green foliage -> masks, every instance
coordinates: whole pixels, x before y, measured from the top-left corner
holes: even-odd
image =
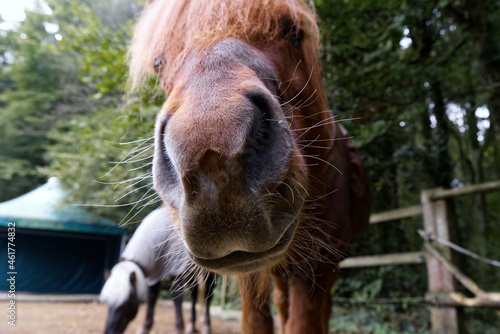
[[[408,309],[403,313],[397,311],[396,307],[389,305],[370,305],[359,307],[345,305],[333,307],[333,312],[334,316],[330,321],[330,329],[339,334],[363,334],[367,333],[372,334],[411,334],[415,333],[424,334],[430,333],[429,322],[429,313],[424,307],[413,307]]]
[[[360,0],[338,1],[316,1],[317,12],[321,20],[320,28],[323,39],[322,50],[325,85],[331,106],[339,119],[360,119],[343,123],[354,137],[368,172],[372,189],[372,211],[376,212],[419,203],[420,191],[428,188],[457,186],[498,179],[500,170],[499,149],[500,127],[495,126],[495,115],[499,115],[500,95],[494,83],[499,81],[499,4],[494,1],[368,1]],[[337,295],[356,298],[423,296],[427,288],[425,266],[412,266],[349,270],[339,279]],[[484,198],[471,196],[448,203],[451,209],[450,214],[461,245],[491,258],[500,259],[500,254],[495,241],[487,239],[500,237],[497,208],[500,199],[497,192]],[[372,226],[351,249],[352,255],[367,255],[420,250],[422,242],[416,231],[422,227],[422,221],[416,218]],[[480,284],[491,291],[498,291],[498,270],[461,257],[461,267]],[[486,106],[491,114],[482,119],[475,114],[478,106]],[[478,129],[484,118],[490,124],[489,128]],[[481,324],[482,332],[490,328],[485,320]],[[468,316],[475,317],[472,310]],[[361,332],[370,331],[365,327]]]
[[[75,98],[76,92],[71,90],[75,81],[75,67],[67,57],[54,55],[51,51],[55,45],[55,39],[53,34],[47,32],[44,25],[48,19],[48,15],[36,12],[28,12],[26,18],[16,31],[3,31],[1,37],[2,65],[0,69],[2,73],[2,90],[0,94],[1,117],[0,123],[0,187],[4,190],[0,196],[0,201],[17,196],[39,184],[42,180],[37,170],[45,164],[43,157],[45,146],[50,143],[46,135],[63,111],[62,105]]]
[[[67,37],[62,40],[59,44],[59,51],[71,53],[80,59],[80,74],[79,79],[85,83],[91,83],[97,91],[93,96],[94,99],[99,99],[106,95],[115,97],[123,95],[127,66],[125,61],[126,51],[130,37],[127,33],[131,30],[132,22],[128,22],[117,31],[112,31],[109,26],[104,26],[99,19],[90,8],[77,2],[73,2],[64,7],[67,7],[63,14],[67,15],[67,10],[74,14],[72,21],[65,21],[61,22],[61,29]]]
[[[141,119],[137,113],[131,112],[120,117],[116,116],[117,110],[112,108],[102,108],[89,115],[79,116],[67,121],[59,122],[56,130],[50,132],[50,138],[55,141],[46,157],[53,163],[43,173],[59,177],[63,185],[72,195],[66,200],[71,203],[77,203],[90,204],[89,210],[94,210],[101,214],[117,220],[126,222],[131,217],[133,222],[140,221],[144,214],[134,218],[135,211],[125,219],[126,214],[135,205],[123,206],[126,204],[138,201],[151,186],[151,180],[149,175],[152,152],[152,138],[154,118],[158,110],[155,106],[142,110]],[[134,143],[126,145],[121,144],[129,141],[133,139]],[[143,191],[136,191],[142,187]],[[120,164],[123,159],[126,163]]]
[[[151,138],[155,114],[163,98],[154,88],[153,83],[142,91],[123,102],[126,86],[126,52],[132,25],[131,19],[140,8],[132,2],[126,0],[104,5],[98,1],[81,2],[62,0],[48,1],[53,11],[51,15],[43,14],[37,11],[27,13],[27,18],[16,31],[5,31],[1,44],[2,60],[14,59],[10,62],[4,61],[0,62],[5,79],[1,80],[3,92],[0,96],[2,111],[0,145],[0,180],[3,199],[15,197],[43,182],[44,177],[58,176],[69,194],[68,202],[96,205],[88,209],[120,221],[137,221],[143,218],[141,214],[135,216],[141,206],[153,200],[150,189],[146,200],[139,205],[127,207],[123,204],[137,202],[151,186],[146,167],[141,171],[140,167],[148,162],[146,155],[151,155],[151,145],[148,150],[139,149],[150,144],[137,142],[138,138]],[[105,16],[105,25],[90,7],[100,9],[99,14]],[[45,28],[47,24],[55,25],[58,31],[48,33]],[[136,146],[140,147],[131,155],[138,155],[134,158],[126,157]],[[113,167],[123,159],[132,162]],[[131,140],[137,144],[131,145],[120,145]],[[145,176],[143,181],[139,179],[141,173]],[[114,187],[104,183],[117,183]],[[106,210],[105,205],[113,208]]]
[[[496,334],[498,332],[498,328],[500,328],[500,320],[494,309],[488,308],[478,309],[466,308],[464,311],[467,321],[465,325],[467,333]]]
[[[61,33],[65,36],[57,47],[59,52],[72,54],[78,61],[81,81],[92,86],[94,92],[90,97],[96,101],[96,106],[84,115],[58,122],[56,128],[48,136],[53,142],[46,157],[51,163],[49,167],[43,170],[44,174],[58,176],[70,194],[68,201],[72,203],[83,203],[89,205],[88,209],[124,223],[140,221],[150,210],[141,210],[151,204],[158,203],[155,193],[151,188],[150,168],[152,153],[152,141],[154,120],[163,99],[162,94],[156,95],[153,83],[135,96],[129,96],[127,101],[122,100],[126,87],[126,51],[132,25],[130,21],[121,26],[118,31],[113,31],[109,26],[105,26],[89,7],[76,2],[62,4],[62,8],[56,7],[55,12],[72,19],[60,23]]]

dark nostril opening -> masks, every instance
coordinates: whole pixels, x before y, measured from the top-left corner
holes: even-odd
[[[252,129],[248,135],[246,146],[244,153],[244,160],[247,182],[256,189],[270,186],[280,178],[282,172],[288,165],[290,157],[290,139],[287,135],[287,129],[282,124],[284,118],[278,104],[268,92],[258,91],[254,91],[245,95],[253,105],[255,111]]]
[[[160,124],[159,122],[159,127],[158,132],[159,138],[160,143],[154,143],[157,145],[159,144],[162,150],[162,155],[166,158],[168,158],[168,155],[167,150],[165,145],[166,129],[168,122],[168,121],[170,117],[166,117]]]
[[[172,190],[179,184],[179,177],[172,161],[167,150],[166,143],[166,134],[168,122],[170,118],[169,116],[163,116],[157,124],[157,129],[155,141],[155,148],[153,160],[153,169],[155,189],[165,192]]]
[[[168,175],[173,178],[177,179],[175,170],[171,159],[168,153],[166,146],[165,138],[166,136],[166,130],[167,122],[165,122],[162,126],[160,130],[161,136],[161,141],[162,157],[164,161],[163,167],[165,168],[164,172],[169,174]],[[173,179],[172,182],[174,181]]]
[[[254,125],[249,137],[248,145],[252,150],[256,150],[259,152],[265,150],[273,139],[274,135],[271,122],[273,122],[273,107],[267,96],[261,92],[254,92],[247,94],[247,98],[251,101],[258,113],[255,118]]]
[[[247,98],[254,104],[261,113],[261,118],[263,121],[267,121],[267,122],[272,119],[272,107],[268,98],[264,93],[260,92],[253,92],[247,94]]]

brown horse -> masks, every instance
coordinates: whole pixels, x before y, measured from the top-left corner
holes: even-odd
[[[274,279],[274,297],[282,333],[327,333],[331,304],[330,290],[338,272],[336,265],[345,255],[350,244],[367,225],[369,209],[367,184],[360,160],[346,131],[337,123],[328,109],[317,56],[319,41],[315,15],[302,0],[156,0],[149,4],[137,25],[131,48],[131,78],[136,88],[149,73],[157,72],[168,97],[157,119],[153,171],[154,186],[186,246],[195,265],[216,272],[237,276],[242,297],[243,333],[273,333],[273,323],[269,305],[270,279]]]

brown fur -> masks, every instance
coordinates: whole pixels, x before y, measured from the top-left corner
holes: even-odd
[[[283,24],[293,24],[299,29],[307,29],[312,47],[317,50],[319,43],[319,35],[313,14],[302,1],[286,0],[211,0],[197,1],[182,0],[178,1],[154,1],[147,7],[135,29],[134,36],[130,50],[130,72],[134,87],[140,84],[144,75],[155,73],[154,62],[158,57],[164,59],[164,63],[161,69],[163,82],[169,86],[188,55],[194,50],[202,50],[207,48],[215,42],[227,38],[232,37],[244,40],[253,45],[268,45],[282,38]]]
[[[367,224],[369,207],[366,181],[359,158],[345,130],[335,122],[327,106],[318,59],[318,30],[313,12],[300,0],[182,0],[178,1],[155,1],[146,9],[137,26],[131,48],[131,78],[134,86],[140,85],[143,77],[155,72],[159,74],[168,98],[158,117],[153,171],[155,187],[192,254],[193,262],[202,267],[228,274],[237,274],[242,297],[243,333],[273,333],[272,320],[269,310],[269,279],[272,275],[277,286],[274,294],[283,333],[326,333],[331,304],[329,291],[337,274],[335,265],[344,257],[350,245]]]

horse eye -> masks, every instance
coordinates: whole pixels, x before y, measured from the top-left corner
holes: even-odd
[[[160,72],[163,65],[163,62],[161,58],[156,58],[154,62],[154,68],[157,74],[158,73]]]
[[[289,22],[285,27],[283,31],[283,36],[286,41],[292,45],[296,47],[299,47],[304,36],[304,32],[300,29],[298,29],[296,25],[292,22]]]

